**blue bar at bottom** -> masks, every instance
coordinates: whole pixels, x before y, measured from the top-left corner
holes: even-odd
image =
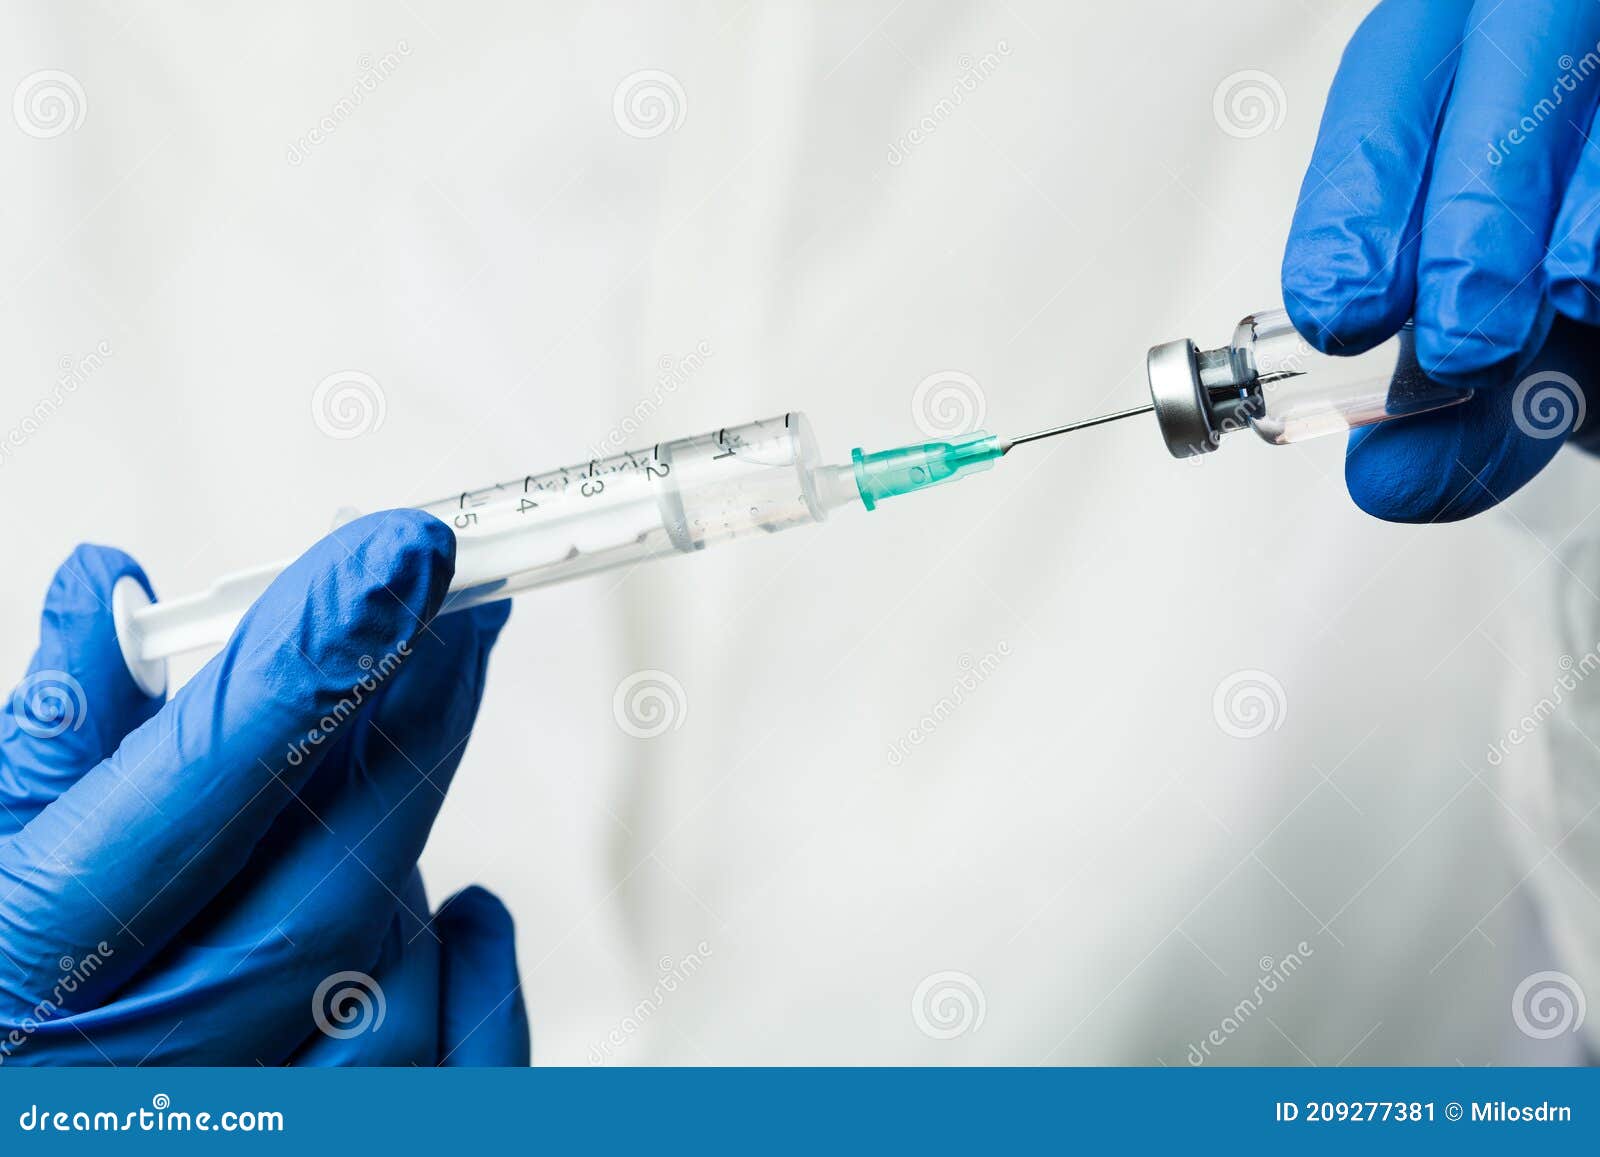
[[[410,1153],[465,1143],[640,1151],[690,1144],[703,1153],[917,1148],[940,1152],[992,1151],[998,1147],[1102,1148],[1221,1143],[1294,1152],[1388,1152],[1447,1145],[1453,1153],[1531,1148],[1576,1154],[1600,1139],[1600,1076],[1587,1069],[946,1069],[400,1070],[207,1069],[7,1070],[0,1074],[0,1151],[33,1152],[90,1146],[100,1151],[174,1151],[194,1145],[217,1153],[234,1147],[348,1150],[357,1144]]]

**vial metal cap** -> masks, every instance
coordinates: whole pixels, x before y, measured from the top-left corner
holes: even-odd
[[[1192,457],[1215,450],[1221,440],[1211,424],[1211,407],[1208,393],[1201,379],[1196,348],[1190,339],[1182,339],[1161,344],[1150,349],[1147,358],[1147,374],[1151,398],[1162,437],[1170,453],[1177,458]]]

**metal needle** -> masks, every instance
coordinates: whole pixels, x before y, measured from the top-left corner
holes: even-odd
[[[1132,408],[1035,432],[1007,440],[1002,442],[1002,453],[1006,452],[1020,444],[1036,441],[1150,412],[1154,409],[1153,403]]]

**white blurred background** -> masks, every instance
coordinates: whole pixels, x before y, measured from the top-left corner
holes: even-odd
[[[538,1063],[1444,1063],[1567,1058],[1578,1038],[1518,1031],[1517,983],[1544,968],[1597,986],[1595,875],[1585,870],[1600,787],[1579,693],[1498,769],[1485,753],[1596,640],[1596,464],[1567,454],[1504,512],[1465,525],[1404,529],[1366,519],[1343,494],[1340,440],[1278,450],[1236,439],[1198,466],[1171,461],[1147,419],[1019,452],[989,477],[798,532],[525,595],[500,643],[481,720],[423,864],[433,902],[472,880],[494,888],[513,910]],[[920,437],[911,398],[930,374],[969,374],[994,430],[1007,435],[1140,401],[1145,348],[1181,335],[1221,345],[1241,314],[1275,303],[1282,246],[1337,55],[1367,6],[1300,0],[936,3],[527,5],[11,4],[0,41],[0,80],[21,90],[36,73],[66,97],[65,124],[17,108],[0,126],[0,425],[13,429],[0,460],[7,564],[0,572],[0,641],[20,672],[52,569],[79,539],[125,546],[168,596],[302,549],[341,506],[380,510],[579,459],[626,420],[636,445],[802,408],[831,456]],[[613,691],[638,669],[665,670],[684,688],[672,730],[641,740],[616,725]],[[319,382],[345,370],[370,375],[383,399],[356,437],[330,438],[312,403]],[[1265,690],[1266,724],[1230,723],[1213,701],[1243,673]],[[649,69],[668,110],[618,114],[618,87]],[[109,352],[42,422],[28,417],[101,342]],[[994,654],[988,675],[943,711],[970,665]],[[1238,73],[1265,105],[1216,103]],[[704,349],[696,368],[663,389],[661,369]]]

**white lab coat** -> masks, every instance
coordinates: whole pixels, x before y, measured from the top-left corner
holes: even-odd
[[[546,1062],[1447,1063],[1570,1056],[1573,1034],[1538,1041],[1515,1029],[1510,998],[1529,972],[1559,967],[1600,993],[1594,817],[1527,877],[1528,866],[1600,797],[1591,720],[1600,679],[1498,767],[1485,754],[1575,642],[1595,642],[1594,464],[1568,455],[1501,515],[1451,527],[1397,528],[1364,518],[1343,494],[1338,440],[1274,450],[1240,436],[1197,466],[1168,459],[1148,419],[1018,451],[989,476],[783,535],[525,596],[501,640],[480,724],[423,864],[435,900],[473,880],[498,890],[514,912],[537,1059]],[[730,2],[570,9],[521,5],[237,6],[99,14],[40,3],[14,12],[0,54],[7,83],[53,68],[81,84],[83,123],[52,138],[0,132],[9,195],[0,222],[0,356],[11,410],[26,414],[70,360],[108,343],[110,354],[1,464],[11,561],[1,577],[7,659],[20,671],[50,570],[80,537],[127,546],[168,595],[303,547],[343,504],[380,509],[578,459],[624,421],[638,444],[801,408],[831,456],[919,437],[912,397],[930,375],[967,374],[996,432],[1022,431],[1140,401],[1145,347],[1181,335],[1220,345],[1239,315],[1274,302],[1281,248],[1328,81],[1361,8],[1249,3],[750,5]],[[327,437],[311,412],[317,383],[351,369],[380,384],[383,422],[355,439]],[[616,687],[643,668],[667,672],[682,690],[672,730],[641,740],[614,721]],[[1267,127],[1218,118],[1217,89],[1234,73],[1266,73]],[[644,70],[667,102],[668,129],[616,98],[625,78]],[[699,367],[663,389],[663,367],[704,348]],[[1241,681],[1266,718],[1227,715]],[[1552,956],[1525,904],[1537,897],[1554,934]]]

